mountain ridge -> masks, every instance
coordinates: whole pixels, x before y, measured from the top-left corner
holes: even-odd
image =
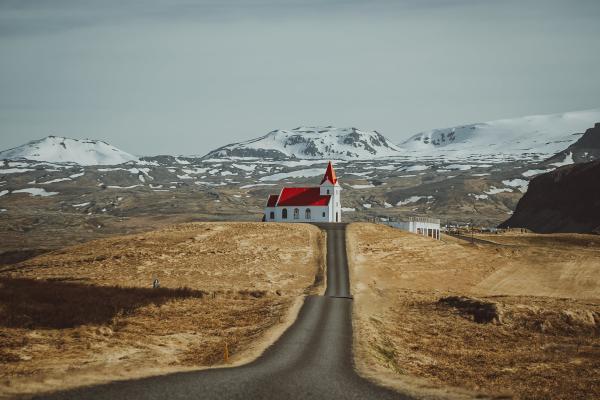
[[[553,164],[558,158],[565,159],[575,149],[574,156],[582,161],[596,156],[596,144],[584,143],[576,146],[579,140],[598,135],[596,123],[600,122],[600,109],[589,110],[512,118],[431,130],[419,133],[397,145],[376,130],[368,131],[353,127],[339,128],[332,126],[300,126],[289,130],[277,129],[259,137],[222,146],[201,156],[187,156],[186,159],[234,159],[238,158],[282,160],[373,160],[387,158],[395,158],[416,161],[435,160],[469,162],[503,162],[513,160],[537,162],[550,159]],[[37,161],[86,165],[115,165],[131,161],[140,162],[139,158],[100,140],[88,139],[73,139],[57,136],[49,136],[11,149],[0,151],[0,159],[14,160],[19,158]],[[581,133],[592,126],[592,132]]]
[[[388,139],[376,131],[363,131],[354,127],[346,128],[338,128],[331,126],[313,126],[309,127],[301,126],[290,130],[277,129],[263,136],[245,141],[226,145],[209,152],[201,158],[238,157],[262,157],[278,159],[359,159],[398,156],[402,155],[401,150]]]
[[[403,141],[399,146],[406,150],[420,154],[435,155],[441,155],[451,152],[466,157],[475,154],[504,154],[521,158],[529,158],[535,155],[539,158],[551,157],[579,139],[585,130],[600,120],[600,108],[586,110],[552,114],[542,114],[513,118],[509,118],[431,130],[418,133]]]

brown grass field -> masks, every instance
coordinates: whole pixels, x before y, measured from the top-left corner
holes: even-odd
[[[354,314],[356,363],[360,373],[382,383],[424,398],[471,398],[477,395],[523,399],[583,399],[600,398],[600,241],[599,236],[568,234],[546,235],[524,234],[478,236],[496,242],[492,245],[475,245],[446,236],[437,241],[379,225],[360,223],[350,225],[347,239],[353,291],[355,295]]]
[[[324,235],[317,227],[301,224],[225,223],[187,223],[145,233],[101,239],[49,252],[19,263],[0,266],[0,399],[31,395],[78,386],[215,366],[238,365],[256,357],[293,321],[305,294],[322,291],[324,260]],[[472,398],[477,396],[525,399],[600,399],[600,237],[574,234],[546,235],[524,234],[478,235],[494,244],[472,244],[446,236],[439,242],[379,225],[356,223],[349,226],[347,240],[354,305],[355,361],[360,374],[420,398]],[[161,287],[153,290],[152,279],[159,278]],[[224,363],[225,344],[232,358]]]
[[[3,267],[0,271],[0,397],[6,398],[110,381],[223,365],[225,344],[231,357],[227,365],[235,365],[253,359],[290,324],[305,295],[320,290],[324,264],[324,236],[317,227],[301,224],[224,223],[190,223],[141,234],[101,239],[44,254],[18,264]],[[152,289],[153,278],[159,278],[161,288]]]

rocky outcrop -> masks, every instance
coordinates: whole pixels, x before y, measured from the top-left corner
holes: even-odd
[[[455,308],[461,314],[477,323],[491,323],[502,324],[502,312],[501,308],[497,303],[471,297],[457,296],[450,296],[448,297],[444,297],[438,300],[438,303]]]
[[[584,233],[600,233],[600,160],[590,162],[565,166],[548,173],[540,175],[530,181],[528,190],[519,202],[513,215],[506,221],[500,225],[501,228],[514,227],[528,228],[537,233],[569,232]]]

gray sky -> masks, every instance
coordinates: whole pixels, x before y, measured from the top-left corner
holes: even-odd
[[[201,154],[228,143],[261,136],[274,129],[310,125],[354,126],[363,129],[376,129],[397,143],[422,130],[509,117],[568,111],[600,107],[600,0],[565,1],[419,0],[392,1],[320,0],[137,0],[0,0],[0,150],[51,134],[79,138],[98,138],[135,154]]]

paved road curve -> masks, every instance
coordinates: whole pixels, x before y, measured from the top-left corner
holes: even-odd
[[[57,393],[44,398],[62,399],[269,399],[408,399],[397,393],[377,386],[359,377],[353,369],[352,349],[352,327],[351,323],[352,303],[350,296],[345,244],[345,224],[321,224],[321,228],[327,230],[327,287],[325,296],[308,296],[295,323],[260,357],[252,363],[239,367],[180,373],[163,376],[119,382]]]

